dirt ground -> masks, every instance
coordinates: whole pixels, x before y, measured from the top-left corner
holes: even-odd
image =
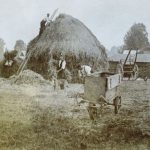
[[[104,111],[101,117],[98,118],[96,123],[93,124],[89,117],[87,110],[87,104],[81,104],[79,107],[78,102],[83,99],[79,98],[77,100],[73,97],[78,93],[84,93],[84,86],[81,84],[71,84],[63,90],[58,90],[54,91],[53,86],[50,82],[45,83],[41,84],[15,84],[5,79],[0,78],[0,83],[0,150],[31,149],[43,149],[47,150],[52,149],[101,149],[99,148],[109,150],[109,149],[118,150],[122,149],[137,150],[146,150],[150,149],[150,84],[150,80],[146,81],[141,80],[137,81],[124,81],[119,88],[119,92],[122,97],[122,106],[118,115],[114,115],[114,111],[112,106],[108,106]],[[37,137],[35,138],[33,133],[28,131],[33,124],[33,118],[38,114],[45,113],[45,110],[51,113],[57,118],[58,116],[69,120],[68,124],[72,123],[72,125],[84,132],[87,131],[87,136],[83,138],[80,136],[76,138],[80,138],[84,141],[82,142],[75,138],[72,141],[69,139],[73,133],[77,136],[78,133],[71,128],[67,138],[66,135],[63,135],[66,139],[66,143],[71,143],[70,145],[64,144],[67,147],[59,147],[63,144],[59,140],[59,136],[54,138],[58,140],[56,145],[53,145],[54,141],[50,145],[42,143],[37,146]],[[90,134],[93,139],[101,137],[101,143],[95,143],[95,140],[91,141]],[[58,134],[53,135],[52,134],[46,136],[47,139]],[[43,125],[47,125],[52,118],[51,118]],[[31,139],[32,134],[32,139],[36,139],[32,144]],[[36,119],[36,126],[39,123]],[[45,128],[42,128],[46,133]],[[41,135],[42,131],[40,131],[40,136]],[[62,129],[58,130],[61,132]],[[63,129],[63,124],[61,125]]]

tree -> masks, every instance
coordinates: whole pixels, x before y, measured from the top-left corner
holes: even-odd
[[[110,55],[121,54],[123,53],[123,46],[114,46],[111,48]]]
[[[26,51],[27,47],[23,40],[17,40],[15,45],[14,48],[17,52]]]
[[[124,46],[128,49],[140,49],[144,47],[149,46],[148,35],[148,33],[147,33],[145,25],[142,23],[136,23],[132,25],[130,29],[127,33],[124,38]]]
[[[0,50],[4,50],[4,46],[5,44],[4,40],[0,38]]]
[[[122,54],[125,48],[124,45],[120,45],[122,46],[118,46],[118,53],[121,54]]]
[[[5,43],[3,39],[0,38],[0,59],[2,59],[3,58],[4,50]]]

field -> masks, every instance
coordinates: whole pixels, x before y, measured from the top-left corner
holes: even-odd
[[[74,96],[78,93],[83,93],[84,89],[82,84],[71,84],[64,90],[57,89],[55,92],[52,85],[50,82],[31,84],[17,84],[5,79],[0,79],[0,150],[68,150],[80,149],[99,150],[146,150],[150,149],[150,80],[146,82],[142,80],[136,81],[123,81],[119,89],[120,94],[122,97],[122,106],[118,115],[114,115],[114,111],[112,106],[106,107],[101,116],[93,123],[90,119],[86,108],[88,104],[81,104],[79,107],[78,103],[82,98],[75,99]]]

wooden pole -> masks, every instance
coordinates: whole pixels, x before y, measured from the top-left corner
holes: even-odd
[[[50,20],[52,20],[57,12],[58,11],[58,7],[53,13],[50,18]]]
[[[17,72],[17,75],[21,74],[20,73],[24,68],[27,62],[28,61],[31,54],[31,51],[29,51],[25,59],[24,59]]]
[[[127,61],[132,49],[130,49],[124,62],[124,63],[123,67],[125,65]]]

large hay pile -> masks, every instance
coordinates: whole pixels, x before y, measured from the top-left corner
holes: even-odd
[[[106,68],[108,63],[107,62],[107,58],[104,46],[102,46],[95,36],[92,33],[84,24],[77,19],[76,19],[71,16],[63,14],[60,14],[55,20],[54,22],[50,23],[50,25],[46,27],[46,28],[40,37],[38,36],[29,43],[28,48],[28,52],[32,51],[30,59],[28,62],[28,68],[45,76],[47,75],[48,65],[49,60],[52,58],[56,60],[58,60],[60,53],[63,53],[67,62],[67,69],[72,72],[76,67],[78,63],[90,65],[94,69]]]
[[[18,76],[14,76],[10,77],[11,82],[15,82],[17,84],[31,84],[29,85],[36,84],[40,84],[47,83],[49,82],[45,80],[41,75],[30,70],[25,70]]]

